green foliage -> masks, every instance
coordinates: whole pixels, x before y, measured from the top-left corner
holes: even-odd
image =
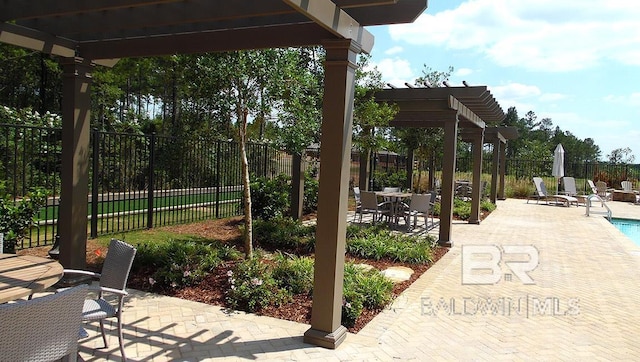
[[[343,294],[343,301],[341,311],[341,324],[348,328],[353,327],[364,309],[363,305],[363,301],[360,294],[354,291],[349,290],[345,290]]]
[[[492,212],[493,211],[496,209],[496,205],[487,199],[481,201],[480,207],[482,211]]]
[[[469,201],[465,201],[458,198],[454,198],[453,213],[453,214],[458,216],[461,220],[467,220],[470,218],[471,212],[471,202]]]
[[[317,211],[318,201],[319,183],[315,176],[315,172],[310,171],[305,174],[304,192],[303,211],[305,213],[311,213]]]
[[[276,217],[266,220],[256,220],[253,225],[254,235],[254,241],[263,248],[276,249],[283,249],[292,251],[307,252],[313,250],[315,243],[315,225],[304,225],[299,221],[294,220],[289,217]]]
[[[452,212],[454,216],[456,216],[462,220],[468,220],[471,215],[471,201],[467,201],[456,197],[453,201],[453,208]],[[480,208],[482,211],[486,211],[490,212],[496,209],[496,205],[492,203],[487,199],[485,199],[480,202]],[[434,203],[434,215],[440,215],[441,209],[441,203]]]
[[[352,256],[375,260],[386,259],[403,262],[418,264],[431,262],[433,257],[433,251],[432,246],[436,240],[430,234],[424,238],[393,233],[389,230],[380,229],[375,228],[367,228],[357,231],[352,228],[348,228],[348,234],[354,235],[347,239],[346,248],[347,252]]]
[[[166,242],[148,242],[139,244],[133,270],[141,270],[148,269],[155,270],[149,281],[151,289],[158,289],[179,288],[197,284],[225,260],[237,260],[241,254],[234,248],[218,242],[201,242],[172,239]]]
[[[372,225],[368,225],[348,224],[346,234],[347,232],[346,239],[360,238],[358,237],[363,238],[369,235],[389,232],[389,228],[386,224],[380,223]]]
[[[363,308],[366,308],[375,310],[380,309],[387,305],[392,300],[393,282],[385,277],[376,269],[366,270],[351,263],[346,263],[344,273],[342,320],[343,325],[349,327],[353,326],[355,322],[362,312]]]
[[[406,182],[407,176],[406,170],[400,170],[397,172],[389,173],[381,171],[374,172],[374,179],[373,186],[374,190],[381,190],[385,187],[399,187],[403,189]]]
[[[527,198],[535,192],[535,187],[531,180],[522,178],[514,180],[510,180],[505,183],[505,196],[509,198]]]
[[[36,226],[34,216],[46,202],[47,195],[43,189],[39,188],[32,191],[23,198],[16,201],[13,201],[10,195],[6,193],[5,189],[4,182],[0,182],[0,231],[4,236],[4,242],[3,249],[5,253],[13,253],[18,245],[24,238],[32,226]]]
[[[228,288],[226,292],[226,297],[228,302],[232,308],[249,312],[255,312],[265,307],[273,304],[277,305],[286,299],[287,295],[283,290],[279,289],[276,281],[273,277],[271,267],[256,257],[239,262],[232,270],[227,271],[228,281]]]
[[[282,174],[272,179],[265,177],[257,177],[251,184],[251,198],[252,204],[251,209],[253,217],[259,219],[267,220],[278,217],[284,216],[290,208],[290,177],[286,175]]]
[[[284,289],[293,294],[310,294],[313,288],[314,274],[314,259],[309,257],[302,257],[290,254],[277,253],[275,257],[275,265],[273,269],[273,276],[279,288]]]

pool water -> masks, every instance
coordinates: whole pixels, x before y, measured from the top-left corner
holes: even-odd
[[[621,218],[611,218],[610,221],[614,226],[634,242],[638,246],[640,246],[640,220],[629,219]]]

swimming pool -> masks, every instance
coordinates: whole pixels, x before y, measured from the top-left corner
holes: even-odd
[[[611,218],[610,221],[614,226],[634,242],[638,246],[640,246],[640,220],[629,219],[621,218]]]

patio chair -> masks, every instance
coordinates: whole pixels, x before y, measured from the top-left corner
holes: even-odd
[[[361,197],[360,188],[358,187],[353,187],[353,191],[355,200],[356,208],[354,215],[354,222],[355,220],[361,207]]]
[[[423,216],[424,220],[425,229],[428,230],[429,229],[428,220],[431,215],[431,224],[434,228],[434,223],[433,219],[432,210],[431,194],[427,193],[428,194],[412,194],[409,205],[404,204],[405,208],[404,215],[407,228],[411,228],[410,217],[413,217],[413,226],[412,228],[416,228],[417,224],[417,220],[419,216]]]
[[[536,193],[527,199],[527,204],[531,198],[536,198],[537,203],[541,200],[543,200],[549,204],[549,199],[553,199],[557,203],[562,203],[568,207],[574,203],[578,206],[578,199],[572,196],[563,195],[557,194],[553,195],[549,195],[546,188],[544,182],[541,177],[533,177],[533,182],[536,188]]]
[[[376,224],[375,223],[377,219],[381,220],[384,215],[390,217],[392,210],[390,202],[386,202],[379,203],[377,196],[375,192],[363,191],[361,193],[361,206],[359,211],[360,217],[360,222],[362,222],[362,215],[366,213],[367,214],[372,214],[372,223]]]
[[[97,290],[98,294],[97,299],[85,299],[82,316],[83,320],[88,321],[99,320],[101,332],[105,348],[108,346],[104,328],[104,319],[109,318],[117,318],[118,337],[123,361],[126,360],[124,348],[122,328],[122,311],[124,304],[124,297],[128,295],[126,289],[126,285],[136,252],[134,247],[120,240],[112,239],[110,243],[101,273],[94,273],[89,271],[65,269],[65,274],[76,274],[87,275],[99,279],[99,286]],[[108,300],[103,297],[106,295],[115,295],[117,303],[111,304],[112,297]]]
[[[597,181],[595,184],[596,189],[596,193],[602,200],[606,201],[610,201],[612,198],[612,190],[608,188],[606,182],[602,181]]]
[[[52,361],[57,360],[76,361],[78,353],[78,332],[81,327],[82,304],[87,294],[87,285],[83,285],[67,289],[59,293],[51,294],[42,297],[10,303],[0,305],[0,359],[4,361]]]
[[[631,181],[625,180],[626,181],[621,181],[621,186],[623,190],[624,191],[628,193],[632,193],[635,195],[634,202],[636,204],[640,203],[640,196],[637,191],[633,190],[633,185]]]

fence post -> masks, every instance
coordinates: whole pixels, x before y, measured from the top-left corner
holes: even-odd
[[[152,132],[150,140],[149,159],[148,181],[149,179],[147,206],[147,228],[153,228],[153,221],[154,199],[154,173],[155,153],[156,133]]]
[[[215,200],[215,219],[219,218],[220,198],[220,193],[221,179],[222,179],[220,167],[221,153],[221,141],[216,141],[216,153],[215,157],[216,161],[216,174],[215,181],[216,179]]]
[[[92,163],[92,187],[91,210],[91,217],[90,238],[96,238],[98,233],[98,199],[99,195],[98,190],[99,158],[99,154],[100,135],[98,129],[94,128],[93,131]]]
[[[264,175],[263,175],[265,178],[268,177],[267,166],[268,168],[268,160],[269,158],[267,144],[265,144],[261,146],[263,146],[264,158],[264,165],[263,169],[264,171]]]

